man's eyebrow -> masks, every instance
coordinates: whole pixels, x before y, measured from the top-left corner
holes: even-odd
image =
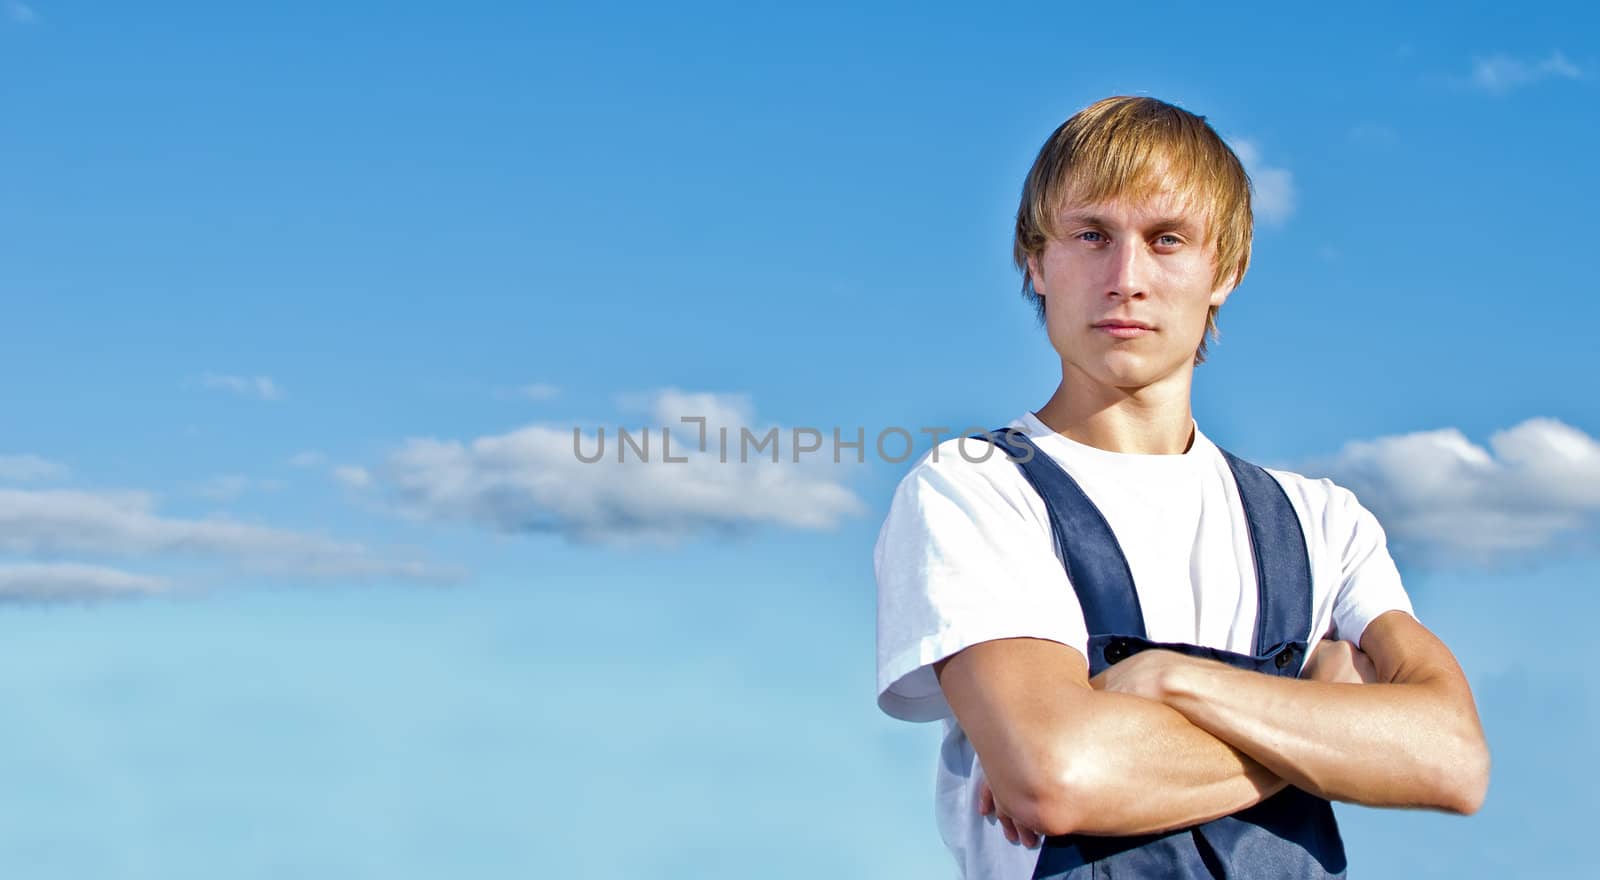
[[[1160,218],[1149,224],[1149,231],[1180,230],[1192,232],[1198,228],[1192,219],[1175,216]],[[1062,215],[1061,220],[1065,223],[1079,223],[1102,227],[1111,225],[1104,217],[1089,212],[1073,211]]]

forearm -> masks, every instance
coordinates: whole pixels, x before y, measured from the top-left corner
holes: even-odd
[[[1475,718],[1462,715],[1460,698],[1439,681],[1358,685],[1276,677],[1209,662],[1174,667],[1167,672],[1162,701],[1204,730],[1239,749],[1291,784],[1328,799],[1374,806],[1435,808],[1457,812],[1473,812],[1487,776],[1486,756]]]
[[[1078,833],[1096,835],[1132,835],[1186,827],[1249,807],[1286,787],[1283,779],[1237,748],[1202,729],[1173,708],[1143,697],[1096,691],[1090,711],[1079,717],[1084,726],[1073,732],[1073,741],[1081,744],[1065,756],[1052,817],[1053,833]]]

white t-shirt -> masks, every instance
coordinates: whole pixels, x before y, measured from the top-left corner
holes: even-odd
[[[953,437],[923,455],[899,483],[874,548],[874,567],[878,588],[877,649],[878,706],[890,716],[910,721],[944,720],[945,737],[937,765],[935,793],[938,828],[966,880],[1025,880],[1032,875],[1039,853],[1006,840],[1001,829],[976,813],[976,790],[983,773],[972,747],[953,717],[932,670],[932,663],[982,641],[1014,637],[1046,638],[1074,647],[1087,658],[1088,633],[1080,606],[1056,549],[1044,501],[999,447],[982,462],[988,443]],[[1189,452],[1177,456],[1112,453],[1058,435],[1030,412],[1010,422],[1072,476],[1103,514],[1128,559],[1149,640],[1188,643],[1253,655],[1257,594],[1248,526],[1226,459],[1197,428]],[[1349,491],[1326,480],[1268,469],[1286,491],[1306,536],[1312,576],[1312,644],[1326,636],[1358,642],[1368,623],[1386,611],[1398,609],[1415,616],[1379,524]]]

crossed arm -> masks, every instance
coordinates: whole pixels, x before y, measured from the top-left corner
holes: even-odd
[[[941,688],[984,766],[994,811],[1026,844],[1044,834],[1127,835],[1180,828],[1241,810],[1292,784],[1325,798],[1377,806],[1420,807],[1469,814],[1480,807],[1488,781],[1488,752],[1466,680],[1448,649],[1410,615],[1391,611],[1373,620],[1362,637],[1363,653],[1344,643],[1324,642],[1314,651],[1301,680],[1269,676],[1163,650],[1147,650],[1114,665],[1090,682],[1084,656],[1063,644],[1037,639],[1003,639],[973,645],[935,665]]]

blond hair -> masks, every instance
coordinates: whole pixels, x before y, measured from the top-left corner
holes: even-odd
[[[1206,244],[1216,243],[1213,289],[1242,281],[1250,260],[1253,221],[1249,178],[1237,156],[1201,116],[1150,97],[1114,96],[1093,103],[1064,122],[1043,145],[1026,178],[1016,219],[1013,256],[1023,274],[1022,293],[1033,305],[1042,325],[1045,315],[1043,298],[1035,291],[1028,259],[1043,254],[1047,240],[1054,235],[1057,217],[1068,202],[1091,203],[1121,198],[1146,199],[1172,185],[1206,216]],[[1204,361],[1207,340],[1217,337],[1216,305],[1208,311],[1206,332],[1196,353],[1195,363]]]

